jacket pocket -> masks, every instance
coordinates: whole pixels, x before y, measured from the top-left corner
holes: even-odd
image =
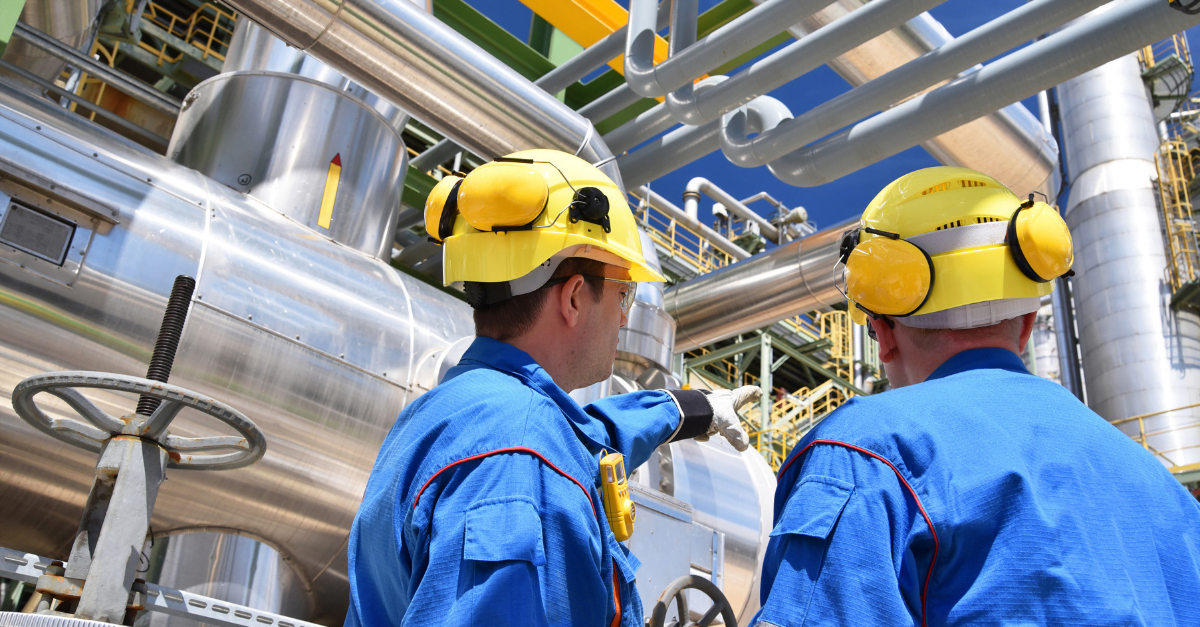
[[[778,536],[789,534],[801,535],[824,540],[828,539],[848,501],[854,490],[854,485],[832,477],[813,475],[804,478],[793,490],[776,525],[769,535]]]
[[[531,498],[523,496],[490,498],[477,502],[466,512],[463,557],[468,560],[491,562],[518,560],[528,561],[535,566],[545,565],[542,523],[538,510]]]

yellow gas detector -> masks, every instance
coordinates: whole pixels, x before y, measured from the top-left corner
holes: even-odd
[[[631,537],[636,517],[636,506],[630,499],[622,453],[605,453],[601,455],[600,464],[601,492],[605,511],[610,528],[618,541],[624,541]]]

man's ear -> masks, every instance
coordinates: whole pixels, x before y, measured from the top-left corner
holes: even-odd
[[[868,317],[867,323],[874,328],[879,346],[879,355],[881,363],[889,363],[895,359],[898,355],[895,331],[888,323],[886,319],[882,318]]]
[[[562,285],[558,300],[558,312],[566,326],[573,328],[579,324],[581,316],[580,305],[582,301],[585,279],[580,275],[574,275]]]
[[[1020,334],[1018,338],[1018,353],[1024,353],[1025,349],[1033,331],[1037,314],[1035,311],[1022,316]]]

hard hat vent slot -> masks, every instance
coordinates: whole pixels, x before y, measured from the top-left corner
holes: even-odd
[[[976,217],[975,219],[977,224],[995,222],[1003,221],[1003,218],[991,217]]]
[[[986,182],[974,180],[961,180],[960,183],[963,188],[984,187],[988,185]]]
[[[937,227],[936,226],[936,230],[941,230],[959,227],[963,226],[962,225],[962,220],[956,220]]]

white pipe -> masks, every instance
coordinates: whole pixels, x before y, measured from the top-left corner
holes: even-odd
[[[1075,22],[1061,31],[931,92],[927,92],[817,144],[790,153],[770,163],[771,171],[784,182],[803,187],[821,185],[900,152],[931,136],[938,135],[1142,47],[1200,23],[1200,16],[1185,15],[1156,0],[1128,0],[1112,3],[1111,10]]]
[[[656,0],[631,0],[624,75],[630,88],[642,97],[660,97],[685,85],[691,84],[694,79],[746,52],[827,5],[830,0],[770,0],[738,17],[691,46],[685,35],[678,50],[673,50],[669,58],[655,67],[653,59],[655,33],[653,28]],[[695,32],[696,0],[673,0],[672,39],[679,33]]]
[[[780,241],[780,234],[778,229],[768,221],[760,216],[727,192],[714,184],[709,180],[703,177],[695,177],[689,181],[686,187],[685,197],[703,193],[724,206],[731,212],[753,223],[757,224],[762,234],[769,239],[777,243]],[[694,202],[693,198],[688,200]]]
[[[706,225],[702,223],[687,211],[682,210],[664,197],[643,186],[630,190],[633,195],[649,203],[651,207],[665,214],[698,233],[719,249],[739,260],[749,258],[751,254]]]

